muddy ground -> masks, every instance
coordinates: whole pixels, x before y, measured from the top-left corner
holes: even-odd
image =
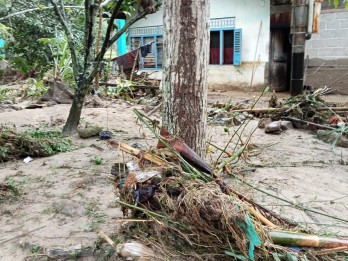
[[[105,142],[96,138],[82,139],[75,135],[72,139],[77,149],[45,158],[36,158],[31,162],[26,164],[19,160],[0,164],[0,182],[10,179],[14,181],[19,190],[19,196],[0,203],[0,260],[6,261],[29,260],[47,260],[47,256],[41,254],[41,249],[66,249],[73,246],[78,250],[71,256],[71,260],[119,260],[107,244],[100,245],[97,234],[101,229],[116,241],[122,239],[118,232],[121,224],[114,220],[123,216],[116,202],[117,195],[109,179],[109,175],[112,164],[130,158],[107,146]],[[311,131],[294,129],[285,131],[279,135],[265,134],[262,129],[256,129],[252,139],[253,149],[248,152],[249,157],[248,164],[241,160],[234,168],[239,173],[238,177],[272,194],[325,214],[348,219],[348,149],[340,148],[331,149],[330,145],[318,139]],[[112,131],[115,139],[146,149],[156,145],[156,141],[151,134],[138,123],[132,110],[147,107],[122,100],[118,100],[107,108],[84,108],[81,121],[99,125]],[[224,177],[228,183],[268,208],[299,223],[303,226],[314,228],[322,234],[338,236],[348,236],[348,223],[343,222],[307,211],[301,211],[288,207],[289,204],[252,189],[231,177]],[[39,109],[14,110],[0,113],[0,124],[13,122],[20,131],[31,125],[49,124],[61,129],[69,111],[70,105],[56,105]],[[234,127],[230,127],[227,133],[224,126],[215,126],[209,125],[208,138],[222,148],[226,144]],[[251,99],[254,94],[226,92],[210,92],[210,101],[237,101]],[[244,139],[257,125],[257,119],[253,119],[243,134]],[[326,96],[329,101],[347,101],[347,96]],[[265,97],[258,106],[264,107],[269,97]],[[216,154],[209,154],[206,161],[213,161]],[[103,159],[99,166],[94,160],[97,156]],[[229,150],[233,150],[235,144],[230,144]],[[287,93],[279,96],[287,97]],[[154,117],[160,117],[158,112]]]

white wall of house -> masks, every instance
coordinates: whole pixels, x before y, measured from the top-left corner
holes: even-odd
[[[242,28],[242,63],[240,66],[228,65],[209,65],[209,75],[208,80],[210,88],[230,90],[237,89],[245,89],[250,86],[252,75],[254,69],[253,86],[261,88],[265,86],[265,70],[269,70],[266,65],[269,59],[270,22],[270,4],[269,0],[211,0],[211,10],[210,14],[211,18],[236,17],[236,23],[235,28]],[[139,21],[132,26],[133,28],[138,27],[154,26],[163,24],[163,11],[161,8],[157,13],[148,15],[146,19]]]

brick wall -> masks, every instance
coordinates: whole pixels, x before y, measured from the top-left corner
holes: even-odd
[[[344,58],[348,59],[348,10],[333,12],[331,10],[327,12],[321,13],[320,18],[320,26],[318,34],[313,34],[311,39],[306,42],[306,55],[309,55],[310,58],[320,58],[326,60],[334,60]]]

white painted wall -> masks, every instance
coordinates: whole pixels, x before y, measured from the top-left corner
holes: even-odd
[[[265,70],[269,69],[265,66],[269,59],[270,22],[270,0],[211,0],[211,10],[210,14],[211,18],[236,17],[236,28],[242,28],[242,66],[222,65],[210,65],[208,81],[211,88],[222,89],[243,89],[250,85],[251,77],[253,69],[255,70],[253,85],[262,88],[265,84]],[[163,9],[160,10],[154,14],[148,15],[147,18],[137,22],[131,27],[141,27],[163,25]],[[258,41],[259,29],[261,34]]]

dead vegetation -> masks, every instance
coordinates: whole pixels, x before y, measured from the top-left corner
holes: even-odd
[[[228,159],[219,164],[216,170],[210,170],[202,160],[179,139],[161,130],[161,135],[151,128],[150,124],[142,114],[136,111],[138,117],[153,133],[159,139],[160,149],[143,152],[118,142],[110,141],[109,145],[131,154],[139,159],[139,165],[133,162],[115,164],[113,168],[114,184],[120,195],[119,203],[122,207],[124,215],[123,221],[128,222],[125,231],[126,237],[136,239],[152,247],[162,256],[173,258],[180,256],[180,260],[193,258],[199,260],[266,260],[343,260],[347,259],[348,240],[313,236],[313,231],[307,230],[262,207],[224,183],[220,172],[229,172],[230,159],[241,156],[240,150],[235,151]]]

